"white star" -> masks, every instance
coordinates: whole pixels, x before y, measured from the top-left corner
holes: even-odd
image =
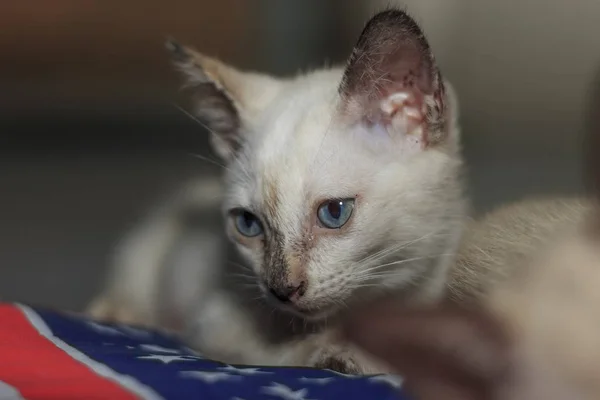
[[[139,346],[143,349],[143,350],[154,353],[161,353],[176,354],[180,354],[181,352],[180,350],[162,347],[157,345],[147,344],[143,344]]]
[[[274,382],[272,382],[270,386],[261,388],[261,392],[265,394],[273,396],[278,397],[285,400],[310,400],[305,397],[308,392],[306,388],[295,391],[285,385]]]
[[[403,382],[402,378],[396,376],[390,375],[379,375],[369,378],[369,381],[374,382],[381,382],[386,384],[390,386],[395,389],[397,389],[401,387]]]
[[[309,383],[320,385],[324,385],[334,380],[334,378],[332,377],[318,378],[314,378],[302,377],[298,379],[300,382]]]
[[[239,380],[243,378],[240,376],[231,375],[225,372],[196,371],[182,371],[180,374],[181,376],[193,378],[201,380],[207,383],[213,383],[221,381]]]
[[[172,362],[179,361],[195,361],[195,359],[193,358],[187,358],[182,356],[160,355],[151,355],[147,356],[143,356],[137,357],[137,359],[156,360],[158,360],[165,364],[168,364]]]
[[[102,325],[92,321],[87,321],[87,325],[98,333],[110,335],[122,335],[124,334],[115,328],[110,327]]]
[[[265,374],[272,374],[272,372],[262,371],[258,368],[237,368],[233,366],[229,365],[225,367],[220,367],[217,369],[224,371],[230,372],[232,373],[236,373],[240,375],[248,375],[246,376]]]

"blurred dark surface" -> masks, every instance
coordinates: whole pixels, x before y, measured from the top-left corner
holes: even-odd
[[[282,75],[345,60],[366,18],[379,6],[377,1],[265,0],[178,1],[138,0],[55,0],[47,2],[26,0],[3,2],[0,6],[0,154],[0,298],[30,302],[79,310],[100,287],[111,247],[147,206],[186,179],[197,175],[217,173],[215,166],[195,158],[192,154],[210,155],[204,130],[175,106],[186,102],[179,92],[180,79],[171,69],[162,43],[168,35],[243,68],[261,70]],[[575,193],[581,191],[580,147],[585,99],[600,58],[599,2],[578,0],[552,8],[541,0],[524,5],[518,2],[417,0],[404,2],[428,32],[440,64],[457,89],[462,103],[463,134],[474,206],[479,213],[501,203],[532,194]]]

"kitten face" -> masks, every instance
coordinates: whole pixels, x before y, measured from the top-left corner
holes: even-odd
[[[388,11],[377,16],[367,25],[346,69],[325,70],[286,80],[240,72],[215,61],[177,46],[177,52],[186,54],[183,69],[200,82],[205,94],[198,115],[212,129],[217,151],[228,161],[227,190],[224,212],[230,237],[250,263],[263,292],[280,306],[308,318],[320,318],[330,315],[359,297],[384,289],[403,289],[412,296],[414,291],[426,297],[437,296],[441,290],[446,264],[455,245],[462,220],[464,206],[458,177],[460,168],[453,103],[435,67],[429,48],[412,20],[399,11]],[[221,103],[232,105],[230,109],[208,105]]]
[[[450,209],[457,200],[457,188],[451,185],[459,164],[456,157],[441,151],[435,151],[413,154],[384,132],[374,132],[362,125],[345,126],[337,121],[335,95],[341,75],[331,71],[302,78],[281,94],[265,112],[264,120],[255,126],[240,155],[230,165],[226,210],[245,209],[257,217],[263,231],[256,237],[246,237],[236,228],[237,216],[229,216],[229,232],[245,256],[252,261],[253,267],[265,291],[305,282],[303,295],[294,303],[295,307],[310,314],[315,309],[324,310],[347,301],[354,290],[370,284],[386,282],[390,285],[407,285],[418,280],[424,271],[414,266],[425,265],[422,261],[378,268],[403,254],[402,260],[444,253],[443,245],[436,249],[439,237],[448,233],[442,224],[456,211]],[[328,227],[319,218],[319,207],[331,200],[353,199],[354,206],[346,223],[338,229]],[[384,253],[370,261],[366,258],[380,250],[392,252],[386,257]]]

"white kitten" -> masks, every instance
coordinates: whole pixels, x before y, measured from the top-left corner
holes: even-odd
[[[198,265],[184,268],[178,285],[193,282],[199,286],[175,302],[168,290],[160,292],[164,276],[174,276],[180,262],[164,263],[167,248],[186,230],[174,205],[158,213],[132,235],[106,294],[92,307],[92,314],[100,318],[114,317],[154,325],[170,324],[185,331],[191,344],[221,360],[254,364],[311,365],[361,372],[379,369],[335,340],[335,322],[347,309],[383,293],[394,294],[403,302],[433,302],[443,297],[448,271],[460,239],[466,209],[462,189],[456,101],[447,82],[442,79],[429,46],[417,24],[402,11],[388,10],[373,17],[364,29],[346,67],[320,70],[286,80],[238,70],[190,49],[169,43],[179,69],[184,72],[194,93],[194,115],[210,129],[214,148],[227,165],[223,203],[226,231],[248,268],[230,264],[217,272],[211,244],[197,260]]]

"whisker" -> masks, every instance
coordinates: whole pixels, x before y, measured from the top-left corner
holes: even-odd
[[[197,123],[202,127],[211,133],[211,134],[218,135],[218,134],[202,121],[198,118],[174,102],[172,102],[172,105],[186,116],[188,117]]]
[[[251,276],[255,279],[257,279],[257,275],[253,268],[251,266],[237,262],[229,261],[229,265],[235,267],[244,272],[241,273],[244,275]]]
[[[239,283],[237,284],[241,287],[252,288],[258,288],[260,287],[256,284],[252,283]]]
[[[405,259],[398,260],[391,262],[375,266],[359,272],[363,273],[367,273],[378,270],[385,267],[396,265],[400,265],[408,262],[428,259],[441,257],[448,256],[452,256],[455,254],[449,253],[444,253],[435,255],[427,256],[422,256]]]
[[[240,263],[233,261],[228,261],[228,263],[232,266],[239,268],[250,271],[254,276],[254,272],[251,267],[245,264]]]
[[[188,153],[188,155],[195,158],[206,162],[224,169],[231,172],[231,169],[224,165],[208,157],[203,156],[195,153]]]
[[[363,282],[368,281],[386,276],[394,276],[397,272],[394,270],[385,270],[384,268],[397,265],[401,265],[408,262],[421,260],[435,258],[442,256],[453,256],[453,254],[439,254],[441,255],[431,256],[416,257],[408,259],[400,260],[376,266],[364,271],[359,271],[357,275],[353,279],[354,282]]]
[[[416,239],[411,240],[407,242],[401,242],[397,245],[391,246],[380,251],[367,256],[357,263],[364,263],[374,258],[381,257],[402,249],[426,239],[436,234],[439,234],[439,232],[431,232]]]
[[[358,283],[360,284],[355,284],[348,286],[353,289],[369,288],[373,288],[373,287],[377,288],[381,288],[383,286],[380,284],[368,284]]]
[[[227,274],[228,277],[237,278],[241,278],[246,279],[250,281],[256,281],[256,276],[254,275],[249,275],[241,273],[234,273],[230,274]]]

